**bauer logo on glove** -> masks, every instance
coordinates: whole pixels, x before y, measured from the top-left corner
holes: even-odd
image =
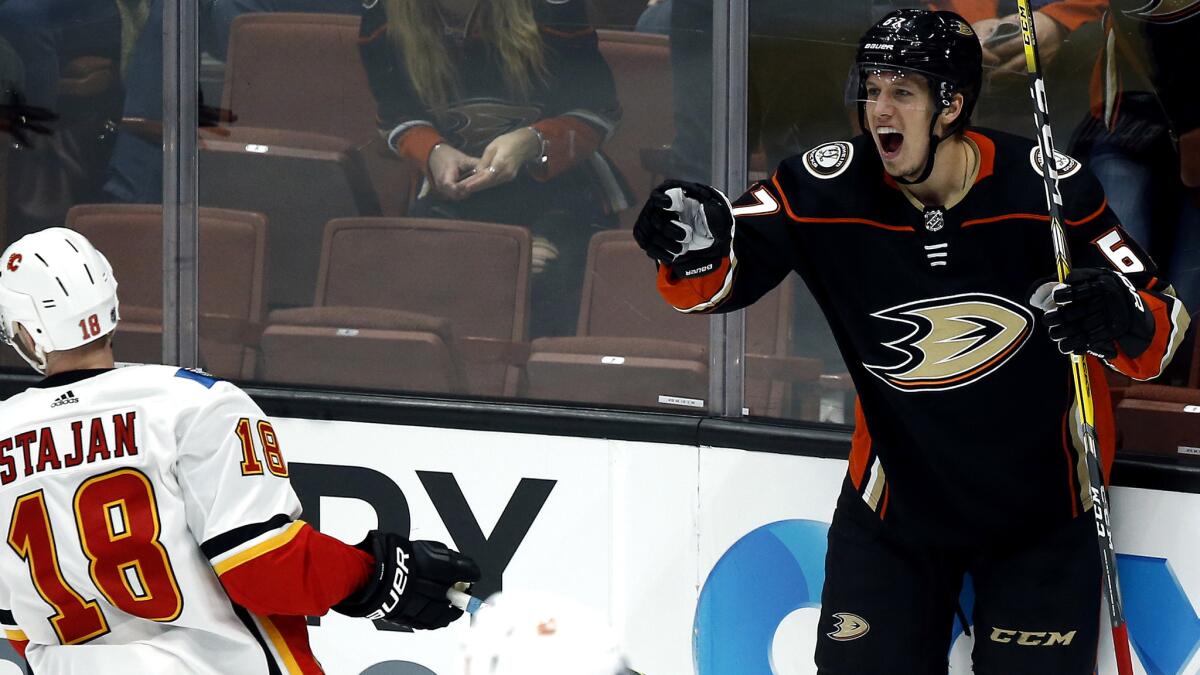
[[[669,265],[677,277],[688,278],[703,276],[717,269],[722,258],[728,255],[734,223],[730,202],[719,190],[702,184],[671,180],[663,183],[653,190],[634,227],[634,237],[649,256],[660,263]]]

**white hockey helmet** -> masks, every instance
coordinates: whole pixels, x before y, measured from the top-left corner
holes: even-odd
[[[119,318],[116,281],[106,258],[81,234],[65,228],[49,228],[23,237],[8,247],[0,258],[0,339],[13,346],[26,362],[44,374],[47,353],[73,349],[106,336],[115,329]],[[34,354],[27,353],[17,338],[17,325],[23,326],[35,344]]]
[[[507,592],[495,595],[477,613],[463,643],[462,656],[463,675],[625,675],[630,673],[610,626],[591,611],[562,598],[541,594],[524,594],[520,592]]]

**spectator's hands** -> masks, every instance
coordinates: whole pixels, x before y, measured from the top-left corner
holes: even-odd
[[[58,115],[52,111],[41,107],[26,105],[20,93],[12,90],[0,91],[0,133],[8,133],[18,145],[32,147],[33,143],[30,134],[47,135],[53,133],[47,123],[58,119]]]
[[[989,79],[998,75],[1021,75],[1026,73],[1026,68],[1023,39],[1019,33],[1009,39],[997,44],[988,45],[988,40],[1001,24],[1021,21],[1016,13],[1008,16],[981,20],[972,25],[983,47],[983,62]],[[1048,65],[1060,49],[1067,33],[1066,28],[1043,12],[1034,11],[1034,20],[1039,52],[1043,65]]]
[[[476,173],[463,182],[462,186],[469,194],[507,183],[515,178],[525,163],[535,158],[541,150],[541,138],[532,130],[526,126],[497,137],[486,147],[478,163]]]
[[[469,156],[446,143],[441,143],[431,151],[428,160],[428,173],[435,191],[442,196],[455,201],[465,199],[471,192],[465,187],[471,173],[476,170],[480,160]]]

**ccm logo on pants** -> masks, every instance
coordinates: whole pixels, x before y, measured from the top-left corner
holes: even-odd
[[[1048,647],[1060,645],[1069,646],[1077,633],[1073,630],[1064,634],[1054,631],[1037,631],[1039,632],[1011,630],[996,627],[993,630],[990,636],[991,641],[1004,644],[1014,643],[1023,646],[1044,646]]]

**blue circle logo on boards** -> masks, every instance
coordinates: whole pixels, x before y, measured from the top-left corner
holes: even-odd
[[[820,607],[829,523],[799,519],[779,521],[757,528],[740,539],[720,557],[701,590],[694,622],[693,651],[697,675],[773,675],[771,647],[782,622],[796,610]],[[1152,675],[1182,675],[1200,662],[1200,617],[1167,559],[1125,554],[1117,555],[1131,643],[1141,665]],[[968,575],[959,602],[967,617],[973,613],[974,593]],[[951,644],[964,631],[957,618],[952,631]]]
[[[829,523],[796,519],[776,522],[757,528],[737,541],[717,562],[701,590],[694,623],[693,645],[696,668],[699,675],[772,675],[770,660],[772,641],[781,622],[796,609],[820,606]]]

